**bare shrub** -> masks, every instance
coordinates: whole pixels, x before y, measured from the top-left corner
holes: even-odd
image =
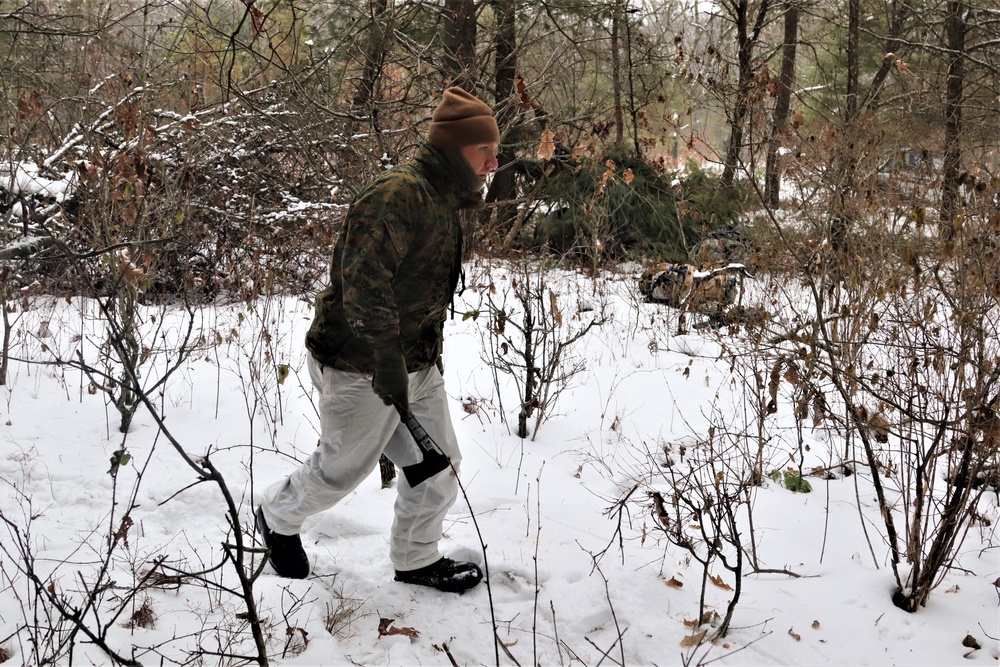
[[[602,312],[591,313],[586,300],[578,292],[561,298],[543,264],[524,259],[511,265],[511,279],[509,284],[500,286],[492,282],[484,287],[482,308],[488,317],[484,335],[489,356],[484,360],[494,371],[498,388],[501,374],[514,382],[519,397],[517,434],[521,438],[534,437],[543,421],[550,415],[561,393],[584,367],[580,359],[571,356],[572,347],[594,327],[604,324],[605,318]],[[466,317],[478,317],[481,311],[472,311]],[[531,418],[535,424],[529,428]]]
[[[805,246],[792,245],[790,236],[779,234],[786,252],[794,259],[807,300],[788,301],[800,322],[791,330],[772,339],[809,366],[794,378],[822,401],[832,421],[844,425],[845,447],[842,460],[862,459],[880,505],[884,537],[896,583],[894,602],[906,611],[916,611],[926,600],[953,563],[985,486],[958,482],[980,479],[997,455],[990,429],[1000,393],[996,332],[1000,316],[990,290],[996,255],[983,248],[983,232],[990,218],[969,209],[961,229],[951,240],[940,242],[928,235],[918,210],[901,215],[885,209],[860,220],[834,246],[825,242],[823,221],[801,210],[806,229],[811,225],[821,242]],[[791,378],[778,374],[776,382],[793,384]]]
[[[335,637],[344,637],[352,632],[353,623],[362,616],[364,601],[359,599],[343,595],[343,591],[339,591],[335,596],[334,601],[327,603],[323,622],[325,630]]]
[[[744,567],[744,538],[737,516],[744,504],[749,509],[752,470],[748,470],[733,448],[715,440],[713,431],[708,440],[666,448],[666,459],[661,465],[662,474],[649,480],[653,488],[659,481],[667,484],[666,496],[658,490],[650,491],[659,528],[671,543],[687,551],[702,568],[698,612],[699,625],[708,624],[714,628],[713,637],[725,637],[740,597]],[[708,610],[706,599],[709,584],[731,593],[724,616],[715,620]],[[716,563],[731,575],[729,582],[714,572]]]

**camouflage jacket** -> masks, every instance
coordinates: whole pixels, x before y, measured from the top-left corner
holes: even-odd
[[[410,162],[385,171],[360,191],[348,211],[343,231],[335,244],[328,287],[317,296],[315,316],[306,337],[306,347],[320,363],[347,371],[370,373],[374,370],[373,348],[401,344],[409,373],[424,369],[439,361],[443,344],[443,324],[461,272],[462,239],[459,210],[482,205],[481,192],[469,191],[444,153],[424,143]]]

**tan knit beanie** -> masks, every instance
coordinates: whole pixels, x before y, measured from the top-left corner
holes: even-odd
[[[498,127],[489,106],[474,96],[459,87],[450,87],[445,90],[441,102],[433,113],[428,134],[428,143],[437,148],[458,148],[474,144],[499,143],[500,139]]]

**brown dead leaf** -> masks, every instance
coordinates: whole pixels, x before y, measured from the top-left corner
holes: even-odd
[[[141,124],[139,118],[139,109],[134,103],[132,104],[125,104],[119,107],[116,112],[115,118],[121,128],[123,136],[127,141],[137,136]]]
[[[540,137],[539,146],[536,156],[541,160],[549,160],[553,157],[555,150],[554,140],[555,136],[551,129],[546,128]]]
[[[605,190],[608,181],[614,179],[614,171],[612,166],[607,169],[601,176],[601,181],[599,190],[597,194],[603,194]],[[613,164],[612,160],[608,160],[608,163]]]
[[[786,364],[786,370],[783,378],[794,387],[797,387],[799,383],[799,377],[797,364],[792,363]]]
[[[526,85],[521,75],[516,75],[516,86],[520,108],[526,110],[532,109],[534,105],[528,93]]]
[[[771,370],[768,385],[768,392],[770,399],[767,405],[766,410],[767,414],[773,414],[777,412],[777,393],[779,388],[781,376],[781,371],[783,360],[779,359]]]
[[[82,160],[76,164],[77,170],[81,180],[89,184],[97,183],[99,172],[95,164],[86,160]]]
[[[193,113],[202,107],[202,97],[201,90],[199,85],[195,85],[190,90],[187,98],[189,110]]]
[[[798,634],[794,632],[793,628],[788,629],[788,635],[797,641],[801,641],[801,636]]]
[[[145,273],[143,269],[135,265],[131,258],[127,249],[121,249],[116,252],[119,261],[118,270],[118,276],[123,279],[132,286],[136,286]]]
[[[680,645],[686,648],[699,646],[703,641],[707,633],[707,629],[702,631],[685,637],[681,640]]]
[[[557,327],[562,327],[562,315],[558,307],[558,302],[556,293],[550,290],[549,294],[550,298],[550,312]]]
[[[814,629],[818,630],[820,627],[820,623],[818,620],[814,620],[811,627]]]
[[[729,591],[734,590],[719,576],[708,575],[709,577],[714,584],[721,589]]]
[[[134,524],[133,519],[127,515],[122,520],[119,529],[114,535],[114,543],[122,541],[127,548],[129,546],[128,537],[128,533]]]
[[[17,104],[18,117],[22,120],[28,118],[36,118],[41,116],[44,112],[45,108],[40,95],[36,90],[29,95],[23,92],[19,93]]]
[[[650,495],[654,502],[654,506],[656,515],[663,527],[669,530],[671,524],[669,515],[665,508],[664,500],[661,494],[657,491],[650,493]]]
[[[700,621],[696,620],[683,619],[683,624],[688,627],[694,628],[700,626]]]
[[[252,0],[250,1],[244,0],[249,10],[252,23],[253,33],[254,38],[256,38],[266,31],[264,26],[265,16],[261,10],[252,6],[253,4]]]
[[[669,586],[675,588],[681,588],[685,585],[675,577],[671,577],[669,580],[665,580],[665,583]],[[687,621],[684,622],[687,623]]]
[[[378,633],[379,638],[392,635],[403,635],[408,637],[414,642],[419,636],[419,632],[411,627],[390,627],[396,619],[380,618]]]

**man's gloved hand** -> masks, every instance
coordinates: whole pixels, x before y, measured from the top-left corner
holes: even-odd
[[[387,346],[373,349],[375,365],[372,386],[374,391],[383,401],[386,405],[395,406],[405,412],[409,412],[408,377],[405,360],[402,351],[401,346],[398,342]]]

